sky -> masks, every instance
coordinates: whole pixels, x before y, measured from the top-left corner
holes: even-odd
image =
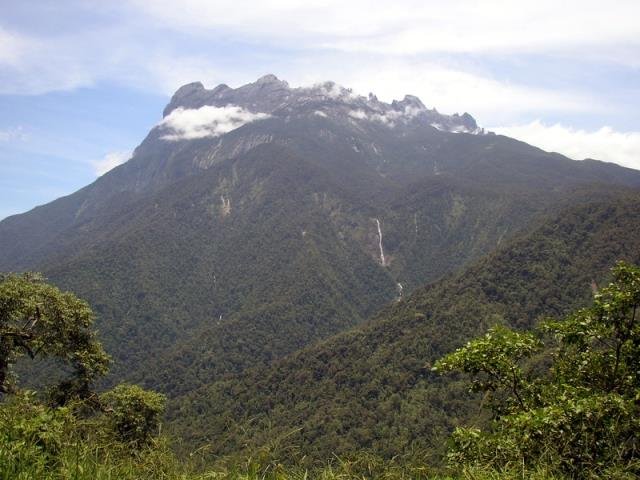
[[[174,91],[185,83],[200,81],[209,89],[222,82],[236,88],[270,72],[296,87],[331,80],[365,95],[371,91],[386,102],[410,94],[420,97],[424,104],[446,114],[470,112],[484,128],[518,138],[550,151],[557,151],[575,159],[597,158],[640,170],[640,1],[545,0],[529,1],[507,0],[397,0],[393,2],[350,0],[179,0],[0,0],[0,219],[26,210],[77,190],[128,158],[150,129],[162,120],[161,112]]]

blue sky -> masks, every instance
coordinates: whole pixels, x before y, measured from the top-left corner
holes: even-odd
[[[210,0],[18,1],[0,0],[0,218],[23,211],[79,189],[125,159],[159,119],[171,93],[184,83],[200,80],[209,88],[223,82],[236,87],[271,72],[297,87],[331,79],[360,93],[375,92],[383,101],[415,93],[427,105],[445,113],[469,111],[484,127],[578,159],[593,157],[640,169],[640,13],[638,0],[609,2],[484,0],[367,2],[363,1],[307,0],[220,1]]]

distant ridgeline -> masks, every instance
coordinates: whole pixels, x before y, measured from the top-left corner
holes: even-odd
[[[385,455],[439,445],[451,427],[478,410],[455,381],[434,377],[424,365],[496,322],[526,327],[540,315],[561,313],[587,300],[591,280],[600,281],[617,258],[637,260],[639,172],[592,160],[577,162],[506,137],[485,133],[469,114],[443,115],[411,96],[389,103],[358,95],[331,82],[307,88],[294,88],[270,75],[236,89],[224,85],[208,90],[198,83],[181,87],[131,159],[75,193],[0,222],[0,271],[41,270],[51,282],[88,300],[96,315],[100,338],[115,360],[107,384],[130,380],[169,396],[171,421],[192,446],[211,441],[213,452],[227,453],[265,444],[274,435],[285,435],[313,458],[363,447]],[[48,377],[29,372],[34,382]]]

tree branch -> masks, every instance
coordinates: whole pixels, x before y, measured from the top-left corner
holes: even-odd
[[[516,367],[512,365],[511,367],[512,377],[512,384],[511,389],[517,400],[522,410],[526,410],[525,404],[524,403],[518,391],[518,379],[516,373]]]

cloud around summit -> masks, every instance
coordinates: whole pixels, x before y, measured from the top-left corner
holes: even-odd
[[[160,138],[170,141],[186,140],[210,137],[216,137],[236,129],[247,123],[268,118],[269,114],[261,113],[253,113],[238,106],[231,105],[223,107],[205,106],[196,109],[185,109],[181,107],[174,110],[157,125],[167,132]]]
[[[270,72],[298,87],[331,80],[365,96],[371,91],[386,102],[410,94],[420,97],[427,107],[446,114],[470,112],[479,125],[576,158],[594,157],[638,168],[637,141],[640,128],[640,1],[618,0],[608,5],[599,0],[540,0],[536,2],[413,0],[384,2],[330,0],[301,2],[286,0],[123,0],[116,3],[72,0],[24,0],[4,3],[0,23],[0,107],[11,113],[0,124],[0,148],[5,150],[4,177],[24,166],[27,151],[34,166],[44,162],[85,173],[75,175],[75,187],[118,164],[157,120],[170,95],[181,85],[199,80],[209,88],[223,82],[235,88]],[[210,137],[254,119],[243,112],[209,112],[205,110],[172,117],[163,134],[173,139]],[[332,86],[331,94],[343,94]]]

